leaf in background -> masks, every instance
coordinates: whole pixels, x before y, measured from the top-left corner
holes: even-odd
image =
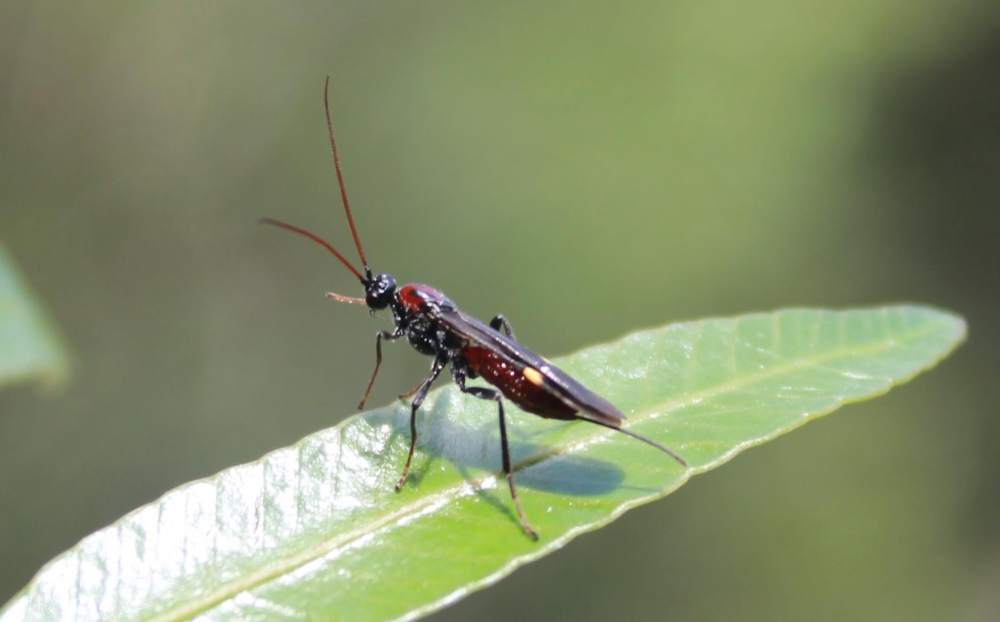
[[[93,535],[46,565],[0,615],[0,622],[20,621],[321,619],[376,620],[419,617],[501,579],[520,565],[557,550],[577,535],[608,523],[627,509],[669,494],[695,474],[723,464],[745,448],[767,441],[845,403],[876,396],[939,361],[965,337],[965,323],[954,315],[913,305],[844,312],[793,310],[677,324],[634,334],[612,344],[589,348],[558,362],[629,415],[628,427],[676,449],[692,466],[687,472],[665,455],[634,440],[593,425],[547,421],[512,410],[512,449],[522,501],[542,540],[533,543],[521,530],[503,480],[498,483],[499,455],[495,406],[446,388],[431,394],[418,421],[420,440],[409,485],[399,494],[392,491],[408,446],[408,408],[400,403],[354,417],[254,462],[181,487]]]
[[[0,246],[0,385],[37,378],[47,384],[55,384],[66,379],[69,372],[68,357],[54,329],[19,277],[10,259]]]

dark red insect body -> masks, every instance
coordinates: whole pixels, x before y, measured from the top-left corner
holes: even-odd
[[[390,309],[395,326],[393,331],[379,331],[376,340],[376,366],[358,409],[364,408],[380,366],[382,341],[405,337],[418,352],[435,357],[428,375],[415,389],[399,398],[413,397],[410,422],[411,440],[409,454],[395,490],[400,491],[407,478],[417,441],[416,414],[432,384],[446,367],[450,367],[452,377],[461,391],[478,398],[495,401],[498,406],[503,470],[524,531],[534,539],[538,536],[529,523],[519,500],[511,469],[503,401],[505,397],[527,412],[551,419],[588,421],[638,439],[664,452],[686,467],[684,460],[662,445],[621,427],[625,418],[621,411],[542,357],[532,352],[516,341],[510,323],[499,314],[488,325],[462,312],[441,292],[423,284],[410,284],[398,288],[393,277],[385,272],[374,276],[364,255],[349,206],[329,113],[328,78],[323,92],[331,147],[348,223],[364,268],[364,275],[329,244],[314,234],[289,224],[267,218],[258,221],[306,236],[329,250],[361,283],[365,290],[365,298],[356,298],[329,293],[329,297],[341,302],[367,305],[372,311]],[[478,377],[497,388],[467,386],[465,381]]]

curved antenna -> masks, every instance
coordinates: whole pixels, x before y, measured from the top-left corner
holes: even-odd
[[[368,280],[372,279],[372,273],[364,254],[349,205],[347,194],[333,130],[328,99],[329,83],[330,79],[328,75],[325,80],[324,91],[324,104],[332,153],[342,197],[342,200],[351,231],[353,237]]]
[[[352,265],[331,245],[316,235],[310,232],[290,224],[270,218],[260,218],[255,221],[259,224],[265,224],[288,230],[306,237],[326,248],[331,253],[352,273],[365,285],[369,281]],[[368,273],[370,278],[370,270]]]

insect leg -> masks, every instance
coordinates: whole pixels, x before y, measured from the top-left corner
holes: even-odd
[[[534,540],[538,541],[538,536],[528,521],[519,499],[513,477],[511,466],[502,395],[499,391],[481,387],[465,387],[464,377],[456,374],[456,380],[461,391],[482,399],[497,401],[499,413],[499,421],[501,437],[501,449],[503,470],[508,480],[510,491],[524,531]]]
[[[403,400],[408,399],[414,396],[423,386],[424,382],[422,381],[416,385],[413,389],[404,394],[399,395],[397,399]]]
[[[397,327],[394,331],[381,331],[377,334],[376,345],[376,365],[369,383],[362,399],[357,409],[362,410],[369,397],[382,360],[381,345],[382,339],[393,340],[400,338],[404,335],[404,331]]]
[[[490,327],[499,331],[501,326],[509,337],[516,340],[511,324],[504,315],[498,314],[490,321]]]
[[[439,356],[435,358],[428,376],[418,388],[415,392],[416,396],[411,404],[411,416],[410,420],[411,442],[408,456],[401,476],[396,486],[396,492],[401,490],[406,481],[414,453],[417,438],[416,423],[416,414],[432,384],[444,368],[448,361],[447,356]]]

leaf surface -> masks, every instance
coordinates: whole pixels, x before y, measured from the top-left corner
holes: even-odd
[[[410,481],[401,493],[393,492],[408,446],[408,407],[400,403],[359,415],[254,462],[184,485],[90,536],[46,565],[0,614],[0,621],[185,620],[411,619],[444,606],[511,573],[517,567],[559,549],[576,536],[610,522],[628,509],[664,496],[695,475],[726,462],[741,451],[789,431],[848,402],[874,397],[936,363],[965,337],[965,322],[953,315],[921,306],[899,306],[841,312],[799,309],[677,324],[632,334],[616,342],[587,349],[555,362],[628,414],[627,427],[673,448],[691,464],[687,470],[656,450],[623,435],[593,425],[542,420],[513,410],[509,429],[519,491],[527,513],[542,539],[534,543],[521,531],[505,483],[499,476],[500,456],[495,405],[459,394],[452,385],[431,394],[419,416],[420,439]]]
[[[24,284],[4,250],[0,246],[0,385],[31,380],[39,380],[46,384],[56,384],[68,376],[69,367],[67,355],[54,329]]]

